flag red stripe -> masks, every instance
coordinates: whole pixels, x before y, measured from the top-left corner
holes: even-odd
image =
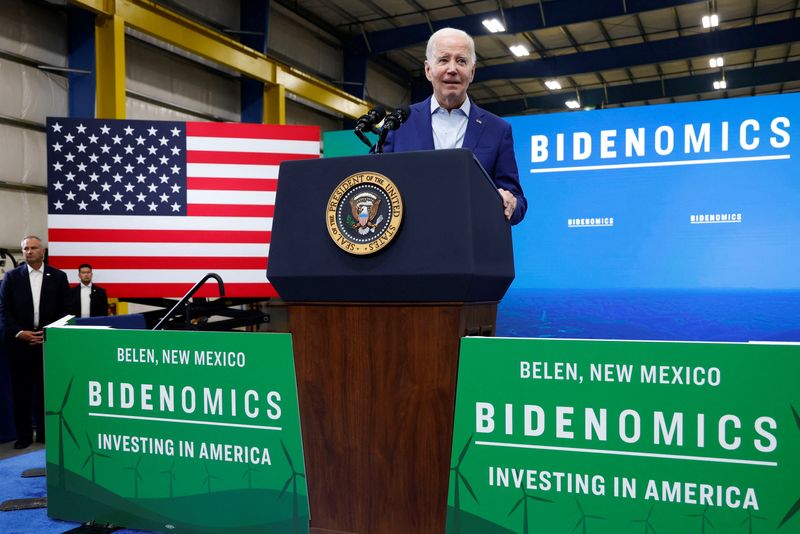
[[[216,216],[239,217],[272,217],[274,213],[274,205],[230,205],[208,204],[189,204],[187,207],[187,216]]]
[[[248,191],[276,191],[277,187],[277,179],[273,178],[266,179],[256,178],[193,178],[189,177],[187,180],[187,188],[194,190],[225,190]]]
[[[315,159],[319,158],[318,154],[291,154],[269,153],[233,152],[203,151],[196,150],[189,150],[186,155],[187,163],[201,163],[240,164],[263,165],[278,165],[285,161],[300,159]]]
[[[110,242],[167,243],[172,242],[189,243],[269,243],[271,231],[207,230],[121,230],[99,229],[48,229],[49,242]]]
[[[108,297],[123,298],[127,297],[148,298],[176,298],[181,297],[193,287],[194,283],[149,283],[147,284],[98,284],[107,290]],[[225,296],[246,298],[257,297],[278,297],[275,289],[266,281],[262,283],[225,283]],[[219,290],[217,284],[212,281],[202,286],[194,296],[199,297],[219,297]]]
[[[121,256],[51,256],[48,263],[57,268],[65,270],[77,270],[82,263],[90,263],[95,270],[112,269],[155,269],[159,270],[192,268],[198,265],[207,270],[228,269],[263,269],[265,273],[268,265],[268,259],[264,257],[177,257],[161,256],[157,257]],[[99,285],[104,285],[98,280]]]
[[[276,125],[248,124],[229,123],[224,124],[209,122],[186,122],[186,136],[210,137],[245,138],[305,141],[320,141],[320,126]]]

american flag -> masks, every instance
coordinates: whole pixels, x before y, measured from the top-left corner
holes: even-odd
[[[52,265],[65,271],[72,283],[78,283],[77,269],[82,262],[91,264],[95,272],[94,281],[114,297],[180,297],[208,272],[217,272],[225,283],[226,297],[269,297],[278,296],[265,278],[279,165],[284,160],[318,158],[320,150],[319,127],[190,122],[47,118],[49,260]],[[212,280],[195,296],[217,296],[218,290]]]

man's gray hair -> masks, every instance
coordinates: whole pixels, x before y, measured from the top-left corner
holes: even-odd
[[[28,235],[22,238],[20,243],[22,247],[22,243],[27,240],[32,239],[38,240],[39,242],[43,244],[43,243],[42,239],[35,235]]]
[[[471,57],[472,63],[476,64],[476,56],[474,40],[469,34],[461,30],[449,27],[447,27],[439,30],[432,34],[427,43],[426,52],[426,58],[430,63],[434,58],[433,56],[436,42],[439,38],[449,36],[457,36],[465,38],[467,42]]]

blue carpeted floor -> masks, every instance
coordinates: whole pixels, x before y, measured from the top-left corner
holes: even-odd
[[[42,497],[46,495],[46,477],[22,478],[21,473],[28,469],[45,467],[45,451],[42,449],[0,461],[0,502],[12,499]],[[6,534],[61,533],[80,526],[76,523],[57,520],[48,517],[46,508],[41,509],[0,512],[0,533]],[[133,530],[117,530],[121,534],[133,534],[142,532]]]

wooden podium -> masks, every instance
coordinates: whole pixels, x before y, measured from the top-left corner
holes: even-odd
[[[514,278],[510,228],[502,213],[502,200],[480,166],[468,150],[451,150],[289,162],[281,165],[267,277],[288,303],[289,325],[293,340],[310,507],[312,532],[395,533],[440,533],[445,531],[455,393],[460,338],[466,335],[494,335],[497,303]],[[406,207],[402,226],[394,242],[373,256],[353,256],[338,248],[329,237],[323,216],[332,191],[346,176],[365,171],[379,172],[395,181]]]

